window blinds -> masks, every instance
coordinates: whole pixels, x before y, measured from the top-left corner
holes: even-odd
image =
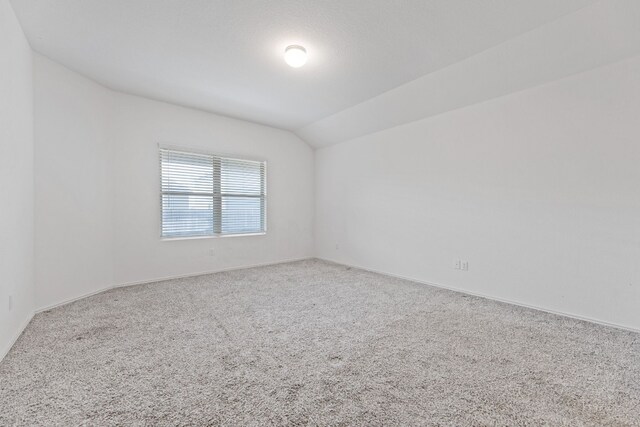
[[[259,233],[266,232],[266,162],[239,159],[161,148],[160,152],[161,174],[161,192],[162,222],[161,233],[162,237],[188,237]]]

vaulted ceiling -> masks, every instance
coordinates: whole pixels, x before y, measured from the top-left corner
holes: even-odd
[[[13,0],[13,5],[33,49],[113,89],[295,131],[314,146],[322,146],[496,96],[586,69],[637,52],[640,47],[638,0],[280,0]],[[285,46],[292,44],[303,44],[309,52],[308,64],[296,70],[287,66],[282,57]]]

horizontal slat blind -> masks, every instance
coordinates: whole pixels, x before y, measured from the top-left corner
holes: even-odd
[[[162,237],[185,237],[233,234],[260,233],[266,230],[266,162],[230,158],[214,155],[186,152],[168,149],[160,149],[161,175]]]

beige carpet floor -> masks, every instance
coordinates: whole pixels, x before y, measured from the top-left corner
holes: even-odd
[[[640,425],[640,335],[448,291],[324,262],[312,260],[115,289],[37,315],[0,366],[0,426],[90,426],[205,426],[329,425],[333,426],[494,425]]]

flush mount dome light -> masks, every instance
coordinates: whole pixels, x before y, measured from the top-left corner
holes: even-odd
[[[305,48],[301,46],[297,45],[289,45],[285,50],[285,56],[284,54],[285,61],[290,67],[298,68],[302,66],[306,63],[307,59],[307,53]]]

